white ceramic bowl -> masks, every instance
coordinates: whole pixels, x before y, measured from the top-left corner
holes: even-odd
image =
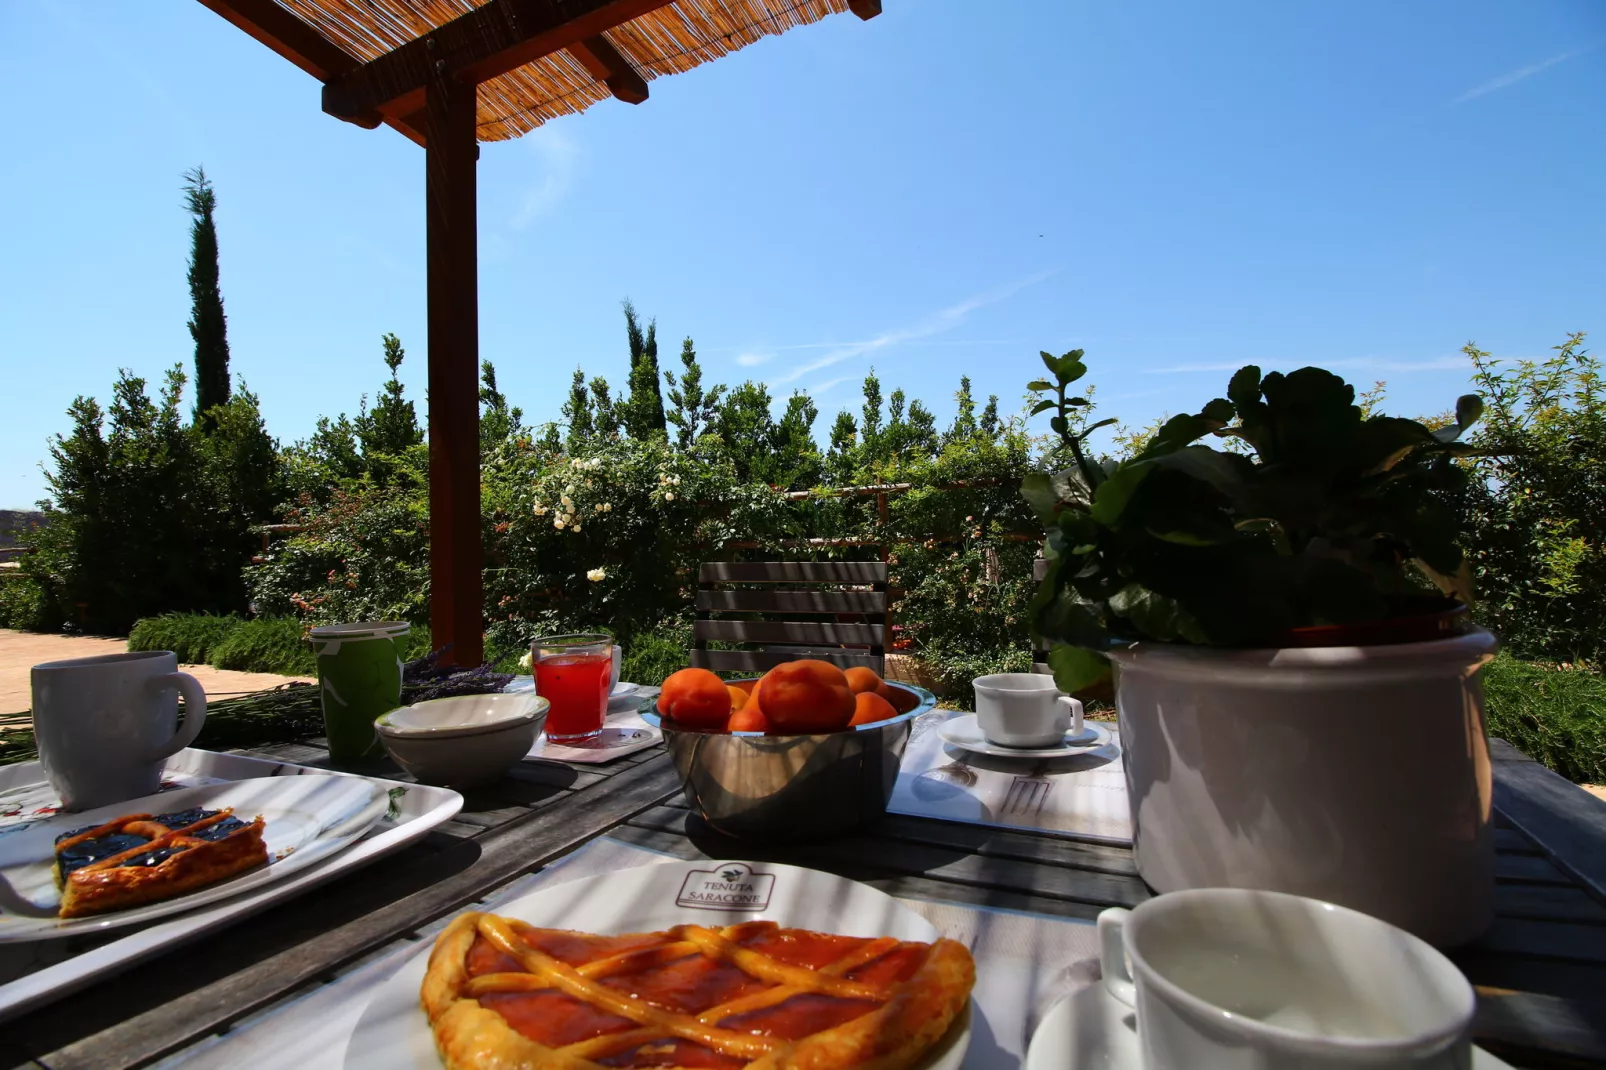
[[[420,782],[458,787],[473,787],[493,783],[527,754],[545,723],[550,701],[531,694],[482,694],[429,700],[388,712],[374,721],[378,736],[393,759]]]

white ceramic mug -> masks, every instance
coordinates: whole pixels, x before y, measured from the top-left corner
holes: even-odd
[[[31,668],[32,714],[40,761],[65,810],[85,810],[155,793],[158,788],[165,760],[194,741],[204,722],[207,699],[197,679],[177,670],[177,658],[173,652],[149,651],[41,663]],[[183,723],[178,725],[178,695],[184,698]]]
[[[1060,692],[1050,676],[1033,673],[1004,673],[979,677],[973,680],[978,725],[988,742],[1005,747],[1031,748],[1052,746],[1061,742],[1069,730],[1080,735],[1083,729],[1083,707],[1079,701]]]
[[[1112,907],[1097,918],[1104,983],[1112,997],[1135,1008],[1145,1070],[1345,1070],[1386,1067],[1419,1070],[1467,1070],[1471,1065],[1470,1025],[1475,1002],[1471,985],[1449,960],[1423,940],[1369,915],[1304,897],[1243,889],[1211,888],[1163,894],[1130,911]]]

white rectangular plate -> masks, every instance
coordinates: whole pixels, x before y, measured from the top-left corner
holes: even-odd
[[[455,815],[464,804],[460,794],[446,789],[369,777],[358,777],[383,789],[388,799],[387,813],[352,847],[299,872],[199,910],[120,933],[0,946],[0,1020],[6,1019],[277,904],[327,880],[356,869],[402,847]],[[330,775],[329,770],[188,748],[168,760],[163,779],[164,790],[275,776]],[[55,813],[58,803],[37,761],[0,767],[0,839]]]

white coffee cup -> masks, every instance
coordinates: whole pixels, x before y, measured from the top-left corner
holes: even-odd
[[[1356,911],[1296,895],[1213,887],[1163,894],[1130,911],[1112,907],[1097,918],[1104,983],[1112,997],[1135,1008],[1144,1070],[1348,1070],[1359,1067],[1465,1070],[1471,1066],[1469,1030],[1474,1007],[1474,991],[1459,970],[1431,945],[1397,927]]]
[[[207,702],[204,690],[194,677],[177,671],[177,659],[173,652],[150,651],[64,660],[32,666],[32,714],[40,761],[65,810],[84,810],[152,794],[158,789],[165,759],[192,743],[203,725]],[[178,695],[184,697],[184,721],[178,725]]]
[[[1081,734],[1083,727],[1083,707],[1079,701],[1060,692],[1050,676],[1032,673],[1003,673],[979,677],[973,680],[978,725],[988,742],[1005,747],[1031,748],[1059,745],[1069,730]]]

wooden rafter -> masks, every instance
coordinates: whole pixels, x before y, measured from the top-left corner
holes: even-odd
[[[322,82],[326,83],[361,69],[363,62],[326,38],[319,31],[273,0],[199,0],[205,6]],[[418,144],[424,144],[421,116],[385,115],[376,109],[349,117],[350,121],[369,130],[385,122]]]
[[[348,121],[373,113],[410,114],[422,106],[425,87],[439,77],[449,77],[470,86],[497,77],[541,57],[568,48],[667,4],[673,0],[491,0],[483,5],[325,85],[322,106],[327,113]]]
[[[627,103],[640,104],[648,99],[649,91],[647,82],[604,36],[596,35],[569,47],[567,51],[581,63],[594,78],[606,84],[614,97]]]
[[[882,0],[848,0],[848,6],[850,11],[863,20],[868,20],[882,14]]]

